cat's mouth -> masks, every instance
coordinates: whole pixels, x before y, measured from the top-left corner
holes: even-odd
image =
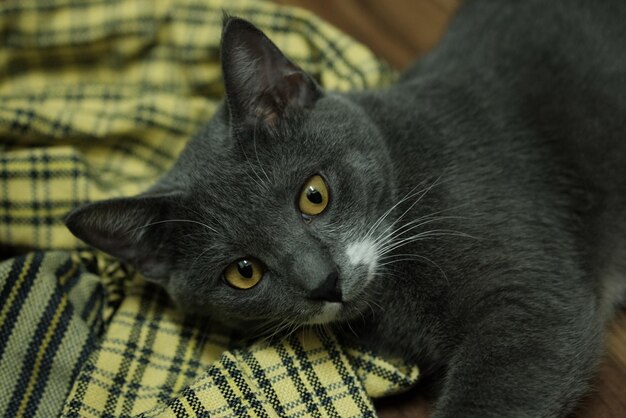
[[[324,302],[319,313],[316,314],[304,323],[310,325],[315,325],[326,324],[330,323],[335,322],[341,318],[341,313],[343,309],[343,302]]]
[[[367,260],[359,260],[358,264],[350,267],[351,273],[342,284],[342,291],[344,298],[342,302],[333,302],[327,301],[322,303],[320,309],[307,320],[304,323],[308,325],[320,325],[347,320],[358,315],[362,308],[369,306],[366,300],[367,290],[368,286],[375,276],[376,266],[376,258],[372,257]]]

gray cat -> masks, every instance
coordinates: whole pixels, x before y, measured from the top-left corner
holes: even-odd
[[[567,415],[587,389],[602,350],[603,329],[626,289],[626,0],[512,1],[474,0],[463,6],[437,49],[411,67],[394,86],[380,90],[341,94],[322,90],[313,79],[285,57],[263,33],[243,19],[226,18],[222,38],[222,64],[227,97],[224,105],[187,147],[172,170],[143,195],[94,203],[73,211],[66,219],[69,229],[85,242],[131,263],[147,277],[161,284],[180,308],[227,322],[253,333],[309,324],[334,327],[376,350],[418,362],[440,385],[434,417],[550,417]]]

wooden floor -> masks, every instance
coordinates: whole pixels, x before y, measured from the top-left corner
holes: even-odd
[[[275,0],[280,3],[300,6],[311,10],[370,47],[374,51],[398,69],[406,67],[412,60],[428,51],[437,41],[444,30],[450,16],[461,0]],[[575,416],[577,418],[591,418],[626,417],[626,310],[619,315],[613,325],[607,339],[608,348],[599,373],[593,383],[593,391],[584,401]],[[378,407],[381,417],[427,417],[429,402],[420,397],[420,393],[413,392],[403,396],[382,402]]]

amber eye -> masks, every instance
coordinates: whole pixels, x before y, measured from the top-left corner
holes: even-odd
[[[239,289],[250,289],[261,281],[263,274],[263,268],[261,263],[257,260],[253,258],[243,258],[232,263],[227,267],[224,273],[224,278],[228,284]]]
[[[323,178],[319,175],[314,175],[306,181],[302,189],[299,199],[299,208],[303,215],[310,216],[315,216],[321,214],[327,207],[329,199],[329,195],[328,188]]]

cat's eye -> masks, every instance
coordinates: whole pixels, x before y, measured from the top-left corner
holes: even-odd
[[[259,283],[263,277],[264,269],[261,263],[257,260],[253,258],[242,258],[230,264],[224,271],[224,278],[229,285],[238,289],[250,289]]]
[[[310,217],[320,215],[326,208],[329,201],[329,192],[325,180],[319,175],[314,175],[308,179],[301,190],[298,204],[300,212],[305,216]]]

